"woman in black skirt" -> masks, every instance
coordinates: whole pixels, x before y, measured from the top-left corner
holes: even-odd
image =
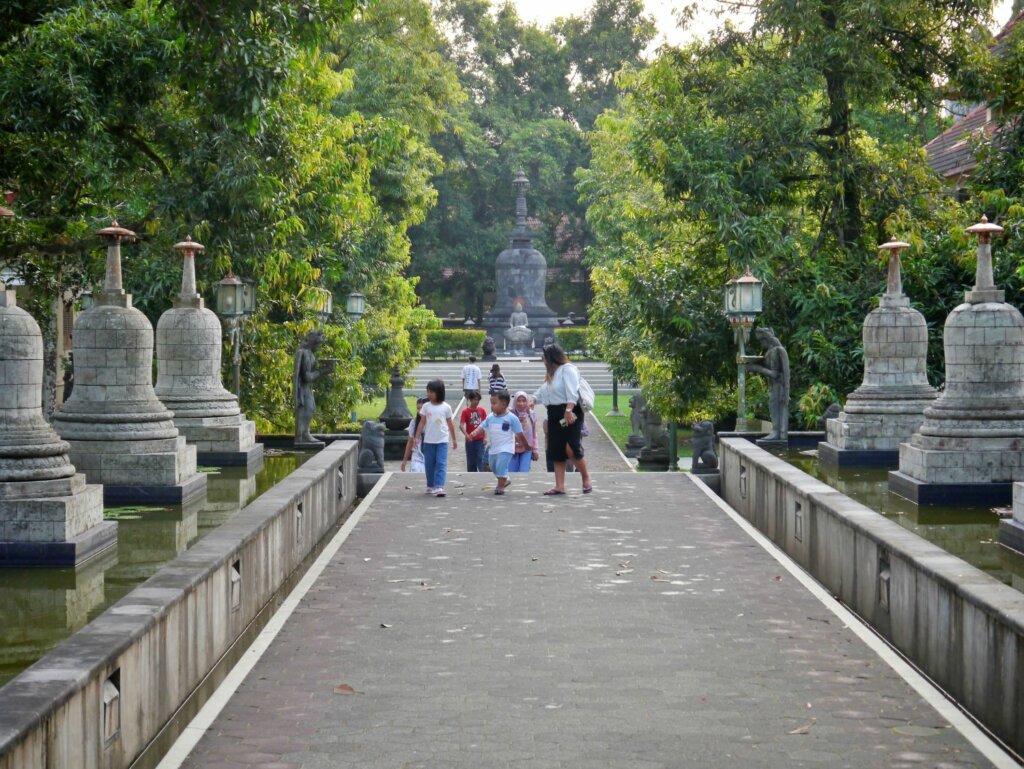
[[[591,493],[592,485],[581,440],[581,432],[584,414],[579,402],[579,370],[568,359],[563,349],[555,343],[544,347],[543,358],[546,369],[545,382],[535,395],[536,399],[547,407],[548,446],[554,463],[555,486],[543,493],[548,496],[566,494],[565,485],[566,462],[571,459],[581,476],[583,494]]]

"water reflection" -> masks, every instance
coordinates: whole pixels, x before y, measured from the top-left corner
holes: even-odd
[[[820,465],[815,452],[790,451],[783,456],[788,462],[917,534],[928,541],[961,558],[1003,582],[1024,591],[1024,556],[999,544],[998,539],[999,514],[991,507],[921,506],[888,491],[888,469],[824,466]]]
[[[4,683],[144,581],[165,563],[176,557],[303,463],[312,454],[276,453],[265,457],[263,465],[248,470],[243,467],[213,468],[208,474],[207,496],[185,506],[127,508],[107,508],[106,517],[118,520],[118,545],[76,569],[0,569],[0,684]]]

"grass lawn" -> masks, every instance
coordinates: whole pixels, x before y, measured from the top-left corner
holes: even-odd
[[[376,420],[384,410],[386,403],[386,397],[380,396],[370,401],[361,403],[356,406],[357,422],[361,422],[365,420]],[[416,396],[406,396],[405,400],[409,408],[411,414],[415,414],[415,408]]]
[[[628,404],[629,398],[619,395],[619,409],[623,416],[619,417],[612,417],[604,416],[612,409],[612,395],[596,395],[594,412],[613,440],[621,449],[625,448],[626,442],[631,431],[630,409]],[[679,457],[690,457],[692,453],[690,441],[693,430],[687,429],[677,429],[677,453]]]

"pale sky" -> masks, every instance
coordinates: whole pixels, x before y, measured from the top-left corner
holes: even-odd
[[[676,11],[691,4],[690,0],[645,0],[646,11],[655,17],[660,32],[651,49],[655,49],[662,43],[680,44],[722,24],[724,19],[715,14],[725,6],[713,0],[699,0],[697,13],[687,30],[680,30],[676,23]],[[556,2],[549,0],[512,0],[522,18],[545,25],[560,16],[579,14],[591,4],[592,0],[560,0]],[[997,29],[1008,20],[1013,0],[999,0],[994,15]],[[738,23],[742,23],[740,18],[733,16]]]

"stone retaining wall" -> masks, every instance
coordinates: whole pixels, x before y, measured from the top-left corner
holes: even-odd
[[[874,628],[985,725],[1020,753],[1024,748],[1024,687],[1020,686],[1024,663],[1024,595],[742,438],[720,440],[721,492],[726,501]]]
[[[82,629],[0,689],[0,769],[36,769],[66,767],[120,769],[132,763],[338,519],[355,499],[357,452],[355,442],[336,442],[314,457]]]

